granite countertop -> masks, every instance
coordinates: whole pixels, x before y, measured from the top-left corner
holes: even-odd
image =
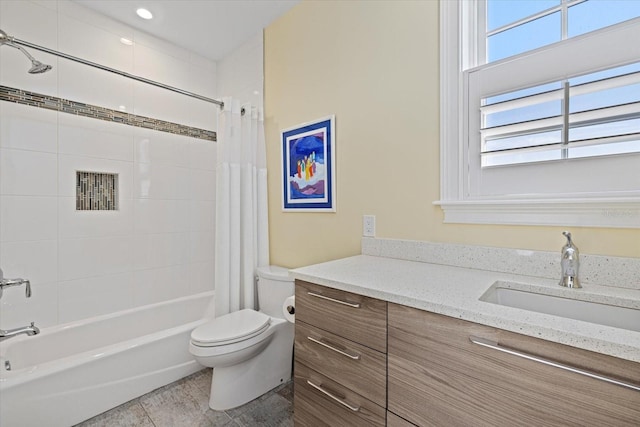
[[[494,327],[633,361],[640,362],[640,332],[633,331],[493,304],[478,300],[494,283],[501,282],[504,287],[536,290],[560,296],[565,295],[588,301],[605,301],[633,308],[640,308],[640,290],[583,284],[583,289],[567,289],[558,286],[557,280],[512,274],[366,255],[360,255],[290,270],[290,275],[295,278],[342,290]]]

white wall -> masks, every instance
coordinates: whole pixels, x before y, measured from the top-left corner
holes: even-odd
[[[225,97],[230,96],[239,100],[242,104],[250,102],[253,105],[263,108],[263,82],[264,78],[263,67],[263,32],[257,34],[227,56],[218,62],[217,73],[217,82],[218,92],[221,97]]]
[[[6,289],[0,303],[0,327],[5,329],[25,325],[32,321],[43,327],[213,289],[214,278],[215,144],[207,141],[0,101],[0,264],[7,277],[30,278],[34,296],[26,300],[23,287]],[[215,63],[107,18],[69,1],[0,1],[0,27],[11,36],[217,99]],[[0,51],[0,84],[114,109],[125,108],[127,112],[211,130],[216,128],[217,106],[32,50],[31,54],[55,68],[44,75],[28,75],[29,61],[18,51],[5,46]],[[75,170],[119,173],[120,197],[118,211],[75,211]],[[121,36],[134,41],[133,47],[120,43]]]

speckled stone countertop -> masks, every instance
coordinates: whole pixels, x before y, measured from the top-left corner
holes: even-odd
[[[366,255],[351,257],[291,270],[290,275],[295,278],[346,291],[494,327],[633,361],[640,362],[640,332],[633,331],[498,305],[478,300],[497,281],[502,286],[525,290],[529,288],[552,295],[565,296],[588,301],[606,302],[633,308],[640,308],[640,290],[591,285],[585,284],[583,289],[567,289],[558,286],[557,281],[552,279],[489,271]]]

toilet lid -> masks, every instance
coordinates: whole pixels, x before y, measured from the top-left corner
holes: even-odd
[[[270,317],[263,313],[250,309],[245,309],[221,316],[195,329],[191,335],[191,339],[196,345],[211,346],[223,345],[245,340],[257,335],[267,329],[270,323]]]

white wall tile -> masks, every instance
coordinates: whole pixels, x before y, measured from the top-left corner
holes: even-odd
[[[73,1],[67,0],[58,0],[58,9],[60,14],[77,20],[89,25],[101,28],[103,30],[116,35],[120,37],[124,37],[133,41],[134,31],[131,27],[86,7]]]
[[[112,160],[133,161],[133,128],[129,126],[68,114],[61,113],[59,119],[59,153]]]
[[[186,61],[179,59],[143,45],[140,43],[136,43],[134,49],[135,54],[134,61],[134,74],[171,86],[184,89],[188,83],[189,75],[189,67],[188,56]]]
[[[0,224],[0,237],[4,242],[13,241],[46,240],[57,239],[57,197],[49,197],[10,196],[0,196],[0,217],[2,220]]]
[[[3,102],[0,106],[0,252],[2,266],[32,279],[34,296],[26,300],[22,288],[0,301],[0,321],[3,327],[23,326],[33,319],[41,327],[214,289],[215,181],[216,143]],[[219,86],[217,64],[172,44],[140,32],[69,0],[42,2],[0,0],[0,27],[16,37],[215,99]],[[124,106],[127,112],[211,130],[217,129],[218,106],[34,51],[36,58],[55,67],[52,71],[39,75],[28,75],[29,61],[16,49],[0,49],[0,84],[114,109]],[[77,170],[119,174],[119,211],[75,211],[75,183]],[[255,64],[261,35],[233,55],[226,68],[228,87],[248,91],[261,81],[262,62]],[[258,66],[260,78],[243,81],[237,75],[252,76]],[[120,43],[120,36],[134,40],[133,47]]]
[[[190,290],[192,294],[203,292],[210,291],[215,289],[215,262],[211,260],[209,261],[189,264],[190,284]]]
[[[57,82],[58,76],[57,66],[58,64],[58,58],[52,55],[41,52],[32,52],[31,54],[38,60],[45,64],[51,65],[53,68],[47,72],[39,74],[29,74],[28,71],[32,66],[31,62],[20,52],[16,49],[2,48],[2,53],[0,56],[0,85],[16,88],[44,95],[57,96],[58,90]]]
[[[65,281],[89,277],[93,277],[126,272],[132,270],[133,238],[128,236],[122,237],[109,237],[74,239],[60,239],[59,244],[59,281]]]
[[[192,200],[190,203],[190,220],[189,218],[190,231],[215,231],[215,201],[204,201]]]
[[[192,169],[191,172],[191,182],[190,187],[192,200],[203,200],[214,201],[216,192],[216,172],[204,170]]]
[[[58,323],[58,286],[56,282],[51,284],[41,285],[37,284],[32,287],[32,296],[29,298],[25,298],[24,289],[14,288],[6,289],[0,302],[0,323],[3,329],[7,329],[25,326],[28,326],[30,322],[35,322],[35,326],[41,328],[51,326]]]
[[[60,154],[59,156],[58,195],[64,197],[76,197],[76,171],[83,171],[118,174],[119,196],[120,200],[131,199],[133,192],[133,163],[129,162],[88,157],[74,156],[70,155]]]
[[[54,196],[57,194],[57,154],[32,151],[9,149],[3,149],[0,149],[0,182],[1,186],[0,194],[5,195]]]
[[[215,63],[211,62],[207,64],[205,59],[195,59],[192,55],[192,61],[189,70],[189,80],[184,88],[186,90],[211,98],[217,99],[217,76]]]
[[[134,304],[137,306],[168,300],[189,294],[189,273],[188,266],[182,265],[164,268],[144,270],[134,272],[134,284],[133,288],[134,296]]]
[[[60,197],[58,200],[58,220],[59,238],[64,239],[90,237],[131,236],[133,233],[133,201],[130,199],[119,199],[118,210],[110,211],[80,211],[76,210],[76,201],[75,197]]]
[[[147,234],[135,236],[133,263],[134,270],[141,270],[159,268],[163,268],[168,266],[183,265],[189,262],[190,238],[189,233],[161,233],[159,234]]]
[[[127,273],[101,276],[63,282],[59,282],[59,323],[64,323],[80,319],[87,318],[123,310],[133,307],[133,273]]]
[[[217,118],[218,108],[215,104],[200,100],[184,95],[139,82],[134,82],[134,114],[189,126],[196,127],[208,130],[216,130],[217,126]]]
[[[133,81],[122,76],[68,60],[61,59],[58,65],[59,85],[58,96],[65,99],[125,112],[133,112]],[[127,46],[130,50],[132,46]]]
[[[210,262],[214,260],[215,248],[215,241],[214,237],[215,233],[213,232],[199,231],[201,232],[194,232],[190,233],[190,262]]]
[[[58,38],[59,50],[67,54],[126,72],[131,73],[133,69],[133,51],[130,46],[121,43],[120,39],[122,36],[102,29],[93,25],[81,21],[62,14],[59,17],[59,27]]]
[[[141,46],[147,49],[150,49],[164,55],[170,56],[176,59],[187,63],[190,59],[189,52],[184,49],[172,44],[165,40],[160,39],[142,31],[134,30],[133,40],[134,40],[136,46]]]
[[[188,203],[184,201],[171,200],[139,199],[134,201],[134,234],[141,234],[166,233],[187,232],[189,227],[188,222],[189,214]]]
[[[134,158],[136,162],[145,163],[165,164],[182,167],[190,167],[189,146],[191,142],[191,138],[157,131],[139,128],[135,128],[134,132],[135,144],[135,154]]]
[[[212,171],[216,170],[217,150],[217,143],[215,142],[200,140],[193,138],[189,145],[190,167],[196,169],[202,169]]]
[[[57,151],[57,130],[58,114],[57,112],[30,106],[7,102],[0,102],[0,136],[0,147],[56,153]]]
[[[32,286],[48,284],[57,282],[58,273],[57,244],[57,240],[43,240],[39,241],[5,242],[1,243],[1,251],[2,255],[0,263],[6,278],[22,278],[30,280]],[[24,286],[21,286],[22,291],[24,292]]]
[[[10,36],[36,44],[53,49],[57,49],[57,37],[51,37],[56,34],[58,29],[57,22],[57,15],[56,11],[30,1],[18,0],[2,0],[0,3],[0,27]]]
[[[0,4],[0,27],[11,36],[50,48],[57,49],[57,37],[51,37],[57,33],[57,16],[55,11],[27,1],[12,1],[2,0]],[[0,84],[7,86],[29,90],[34,92],[52,95],[57,95],[57,60],[54,56],[28,49],[34,57],[42,62],[54,66],[53,70],[43,74],[32,75],[27,73],[32,64],[19,50],[3,47],[0,59]]]
[[[149,163],[136,163],[134,167],[134,198],[170,199],[173,200],[185,200],[189,198],[190,169],[161,164]]]

